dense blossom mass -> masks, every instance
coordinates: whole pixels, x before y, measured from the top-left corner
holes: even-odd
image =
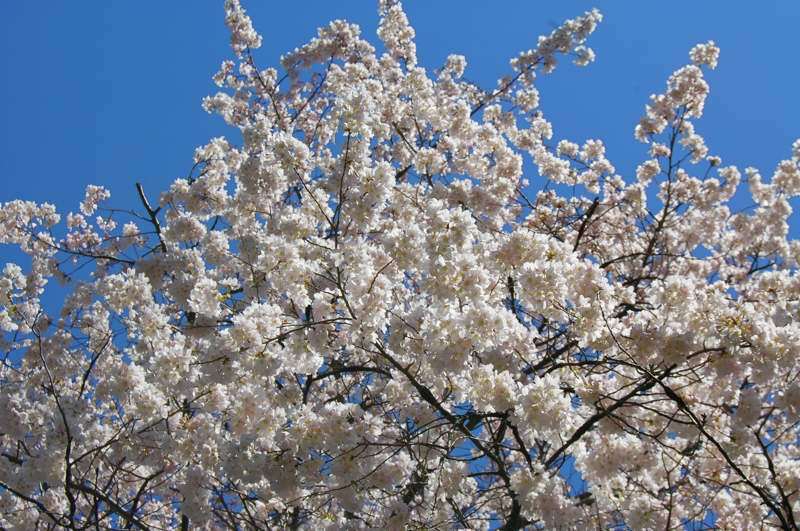
[[[167,529],[376,528],[385,529],[594,528],[671,529],[702,522],[731,530],[772,526],[796,530],[800,516],[800,276],[800,243],[788,239],[789,201],[800,194],[800,140],[768,179],[755,169],[727,166],[706,144],[697,125],[710,90],[703,73],[717,66],[719,51],[713,42],[699,44],[648,103],[634,133],[644,148],[634,175],[618,175],[600,140],[562,140],[541,110],[536,76],[552,73],[563,58],[585,66],[595,58],[586,41],[603,17],[596,9],[566,22],[511,61],[509,73],[488,91],[464,79],[466,58],[453,54],[434,72],[419,66],[413,29],[399,3],[380,2],[379,49],[362,38],[358,26],[338,20],[320,29],[316,38],[282,57],[279,68],[259,68],[253,54],[262,41],[238,0],[226,0],[225,9],[234,54],[213,78],[222,90],[203,104],[241,132],[241,146],[219,137],[196,150],[192,171],[156,199],[137,184],[137,211],[112,209],[108,190],[90,185],[79,208],[62,219],[53,205],[11,200],[0,208],[0,242],[17,246],[28,258],[0,272],[0,322],[4,360],[0,378],[0,526],[7,529],[88,528]],[[729,204],[744,177],[754,206],[737,212]],[[45,302],[48,291],[61,302],[52,312]]]

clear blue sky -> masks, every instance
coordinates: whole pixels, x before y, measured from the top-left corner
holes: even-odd
[[[190,169],[193,149],[212,137],[232,133],[219,117],[207,115],[200,107],[200,98],[216,90],[209,77],[230,54],[221,0],[70,2],[8,1],[0,25],[0,67],[5,78],[1,85],[0,202],[16,198],[55,202],[63,210],[76,209],[86,183],[100,183],[112,188],[114,206],[136,206],[134,180],[141,180],[152,197]],[[430,69],[439,66],[448,53],[463,53],[469,60],[467,77],[490,86],[508,70],[508,58],[535,45],[537,35],[549,32],[555,25],[596,5],[607,17],[590,41],[599,58],[585,70],[566,64],[552,76],[541,79],[542,107],[554,124],[556,139],[604,138],[611,159],[626,176],[645,153],[631,134],[650,93],[662,91],[667,75],[685,62],[691,45],[713,38],[722,48],[720,67],[708,77],[713,88],[704,119],[697,125],[713,152],[722,156],[724,163],[758,166],[767,177],[780,159],[788,156],[792,141],[800,136],[800,72],[797,37],[800,26],[800,1],[669,2],[498,1],[411,1],[405,5],[416,32],[421,63]],[[261,67],[275,65],[280,54],[305,42],[317,27],[336,17],[359,23],[365,35],[373,41],[377,20],[374,1],[306,1],[301,3],[243,0],[265,42],[257,57]],[[793,234],[800,234],[795,213]]]

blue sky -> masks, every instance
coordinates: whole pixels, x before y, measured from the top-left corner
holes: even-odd
[[[137,205],[133,181],[140,180],[152,197],[190,169],[193,149],[215,136],[232,134],[219,117],[208,115],[200,108],[200,99],[216,89],[209,79],[222,60],[230,56],[221,0],[117,2],[8,2],[0,26],[0,65],[5,77],[0,96],[0,202],[16,198],[55,202],[63,211],[76,209],[87,183],[105,184],[112,190],[114,207]],[[596,63],[582,70],[566,63],[554,75],[540,78],[543,111],[555,126],[555,139],[604,138],[611,161],[627,176],[646,152],[631,134],[650,93],[662,91],[667,75],[687,61],[687,52],[694,43],[714,39],[722,48],[720,67],[708,76],[713,91],[697,130],[726,164],[753,165],[769,176],[778,160],[788,156],[792,141],[800,136],[800,108],[796,34],[800,15],[800,1],[724,2],[672,1],[667,8],[663,2],[593,2],[431,1],[406,1],[406,9],[415,28],[421,64],[431,69],[440,66],[448,53],[461,53],[468,57],[467,77],[488,86],[509,70],[508,59],[521,50],[533,47],[538,35],[596,5],[607,17],[590,41],[598,56]],[[333,2],[308,0],[302,3],[243,0],[265,42],[257,57],[261,67],[277,64],[277,57],[313,36],[317,27],[336,17],[359,23],[368,39],[374,40],[377,19],[374,1]],[[799,235],[796,213],[793,234]],[[0,248],[0,260],[9,250]]]

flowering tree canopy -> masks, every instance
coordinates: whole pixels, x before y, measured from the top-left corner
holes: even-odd
[[[0,243],[17,245],[28,257],[24,266],[7,263],[0,275],[0,322],[4,360],[0,373],[0,523],[4,528],[255,529],[282,528],[598,528],[671,529],[706,520],[729,529],[764,525],[797,530],[800,513],[800,243],[788,239],[789,199],[800,195],[800,140],[767,180],[754,167],[743,170],[755,206],[736,213],[730,205],[742,172],[710,153],[696,127],[709,91],[703,69],[715,69],[720,52],[713,42],[697,45],[648,104],[634,134],[644,147],[635,175],[618,175],[600,140],[560,141],[539,106],[536,77],[553,72],[562,57],[584,66],[595,58],[585,42],[602,18],[596,9],[566,22],[515,58],[495,88],[482,89],[464,79],[465,57],[452,55],[433,73],[418,65],[413,31],[399,3],[380,2],[379,49],[362,39],[358,26],[337,20],[320,29],[316,38],[282,57],[280,68],[259,69],[252,54],[262,42],[237,0],[224,3],[234,56],[213,78],[222,90],[203,105],[242,132],[240,147],[220,137],[197,149],[189,177],[178,179],[157,200],[138,185],[138,211],[112,209],[105,188],[90,185],[78,211],[67,213],[64,229],[53,205],[11,200],[0,209]],[[42,301],[52,285],[60,303],[53,312]]]

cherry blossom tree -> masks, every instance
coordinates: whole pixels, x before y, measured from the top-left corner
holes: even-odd
[[[595,528],[670,529],[713,521],[718,528],[797,527],[800,516],[800,276],[800,244],[788,238],[789,199],[800,195],[800,140],[767,180],[754,168],[743,169],[754,207],[737,212],[730,205],[743,173],[710,152],[697,128],[709,90],[703,71],[716,67],[720,50],[711,42],[697,45],[647,105],[635,132],[643,153],[635,175],[618,175],[600,140],[560,140],[540,108],[536,77],[553,73],[560,59],[588,65],[595,55],[585,43],[602,17],[596,9],[568,21],[511,60],[509,71],[494,88],[483,89],[464,79],[465,57],[452,55],[433,73],[418,65],[413,31],[400,4],[385,0],[379,4],[379,49],[363,39],[357,26],[338,20],[320,29],[316,38],[282,57],[278,68],[259,68],[254,55],[262,41],[237,0],[224,3],[233,54],[213,78],[222,90],[203,105],[242,132],[241,146],[219,137],[196,150],[192,171],[156,198],[137,185],[139,208],[128,212],[110,207],[110,191],[90,185],[78,210],[62,220],[53,205],[11,200],[0,208],[0,243],[17,245],[28,257],[25,266],[6,264],[0,277],[0,322],[4,359],[0,379],[0,526],[9,529],[91,528],[166,529],[379,528],[384,529]],[[45,309],[46,290],[63,295],[55,311]]]

